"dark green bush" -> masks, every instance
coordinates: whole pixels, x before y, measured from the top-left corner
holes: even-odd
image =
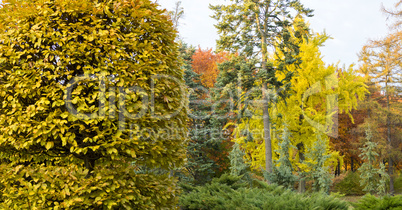
[[[361,198],[357,203],[353,204],[356,210],[364,210],[368,209],[373,210],[402,210],[402,195],[394,196],[395,197],[387,196],[380,198],[378,198],[372,195],[368,194]]]
[[[355,172],[349,171],[343,180],[335,184],[335,191],[345,195],[362,195],[366,194],[363,192],[363,187],[360,186],[360,174],[357,172]]]
[[[402,173],[398,178],[397,176],[395,180],[394,181],[394,185],[395,193],[400,194],[402,194]]]
[[[305,194],[299,194],[293,191],[284,189],[283,187],[275,185],[269,185],[260,181],[253,182],[252,187],[246,182],[239,177],[228,175],[223,175],[220,179],[215,179],[209,184],[197,187],[192,191],[186,194],[183,194],[180,200],[180,205],[182,209],[263,209],[276,210],[293,209],[297,210],[310,209],[348,209],[348,203],[322,193],[317,193],[309,195]]]

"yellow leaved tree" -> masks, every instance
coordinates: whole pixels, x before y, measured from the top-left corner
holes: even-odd
[[[290,139],[292,147],[289,150],[289,158],[292,164],[294,171],[297,171],[302,178],[306,172],[312,170],[317,163],[313,156],[318,139],[326,144],[326,154],[330,154],[330,158],[327,159],[326,166],[340,158],[338,154],[329,148],[329,136],[337,135],[336,129],[337,117],[337,113],[349,113],[352,109],[357,107],[358,100],[362,100],[366,91],[363,79],[357,76],[352,66],[347,69],[340,69],[335,65],[326,66],[322,58],[319,48],[329,37],[325,34],[309,34],[308,38],[302,37],[296,38],[294,29],[292,35],[295,40],[299,40],[300,51],[297,57],[301,62],[287,65],[287,69],[294,74],[290,82],[290,90],[286,93],[290,96],[283,98],[276,97],[281,90],[271,90],[271,100],[276,101],[275,105],[270,110],[272,123],[273,151],[274,160],[277,160],[281,154],[275,151],[279,149],[278,144],[281,140],[282,133],[285,123],[290,133]],[[262,111],[260,106],[256,105],[248,109],[253,111],[253,116],[249,118],[243,118],[236,128],[234,141],[239,144],[244,148],[246,153],[245,157],[254,169],[261,169],[265,164],[265,150],[264,141],[262,137],[263,121],[261,117]],[[276,60],[284,55],[278,53],[270,59],[277,66]],[[286,75],[282,73],[277,75],[279,79],[283,79]],[[304,21],[299,19],[300,24]]]
[[[109,0],[101,1],[79,0],[68,1],[64,0],[3,0],[0,4],[0,187],[0,209],[142,209],[175,207],[177,201],[175,180],[165,173],[146,173],[156,168],[167,171],[181,165],[185,156],[184,142],[186,138],[186,111],[184,107],[187,95],[182,87],[183,73],[179,66],[177,45],[175,41],[176,33],[172,22],[163,10],[149,0]]]

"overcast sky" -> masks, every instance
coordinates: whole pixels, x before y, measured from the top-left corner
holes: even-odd
[[[321,49],[325,62],[328,64],[340,62],[340,66],[344,64],[349,65],[353,63],[357,64],[358,60],[357,54],[368,39],[377,39],[385,36],[389,31],[387,25],[391,23],[386,20],[386,16],[381,13],[381,4],[390,9],[394,4],[396,0],[300,0],[304,5],[314,10],[314,17],[307,19],[315,33],[325,31],[333,38],[325,43],[325,47]],[[200,45],[202,49],[209,48],[215,48],[215,41],[218,37],[216,30],[213,25],[217,22],[210,17],[213,13],[208,7],[209,4],[215,5],[224,3],[229,1],[221,0],[182,0],[182,5],[185,13],[179,28],[180,34],[184,41],[192,45],[196,46]],[[162,7],[172,11],[177,0],[158,0]]]

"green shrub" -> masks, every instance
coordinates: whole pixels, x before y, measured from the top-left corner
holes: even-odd
[[[380,198],[375,197],[375,196],[368,194],[361,198],[358,203],[353,204],[356,210],[364,210],[368,209],[375,210],[402,210],[402,197],[401,195],[392,197],[391,196],[387,196]]]
[[[335,184],[335,191],[346,195],[364,195],[363,188],[360,184],[360,174],[357,172],[355,172],[349,171],[343,180],[338,183]]]
[[[228,175],[223,175],[220,179],[215,179],[209,184],[197,187],[192,191],[186,194],[183,194],[180,200],[180,205],[182,209],[267,209],[271,210],[280,209],[298,209],[348,209],[348,203],[337,198],[321,193],[315,193],[310,195],[304,194],[299,194],[293,191],[285,189],[284,187],[275,185],[269,185],[259,181],[253,182],[254,184],[252,188],[245,186],[249,186],[239,177]]]
[[[402,173],[400,176],[395,178],[394,183],[394,187],[395,193],[400,194],[402,194]]]

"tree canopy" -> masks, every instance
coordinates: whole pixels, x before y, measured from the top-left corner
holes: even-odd
[[[183,143],[186,138],[186,108],[187,94],[184,87],[183,72],[177,60],[178,52],[175,42],[176,32],[168,16],[149,0],[119,1],[67,1],[63,0],[47,1],[21,1],[3,0],[0,9],[0,100],[2,104],[0,110],[0,144],[1,172],[0,184],[3,191],[0,199],[2,208],[89,208],[93,209],[110,208],[138,208],[171,207],[176,204],[174,179],[164,174],[142,174],[138,167],[169,169],[182,165],[185,153]]]

